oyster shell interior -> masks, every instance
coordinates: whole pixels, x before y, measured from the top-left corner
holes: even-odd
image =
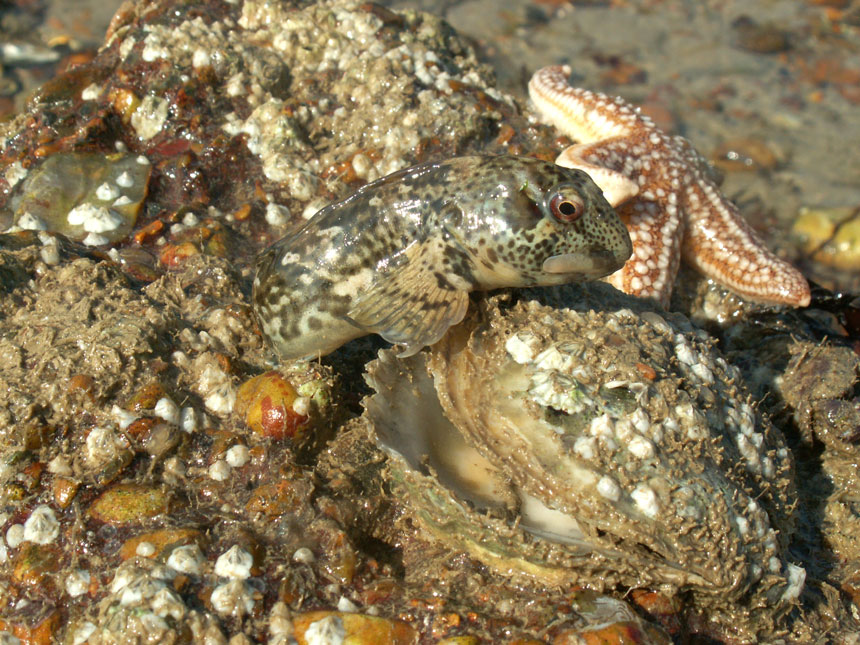
[[[690,588],[730,601],[750,592],[765,595],[769,605],[786,604],[797,597],[803,584],[803,570],[785,561],[784,554],[794,500],[791,457],[780,434],[754,410],[737,384],[740,375],[680,317],[667,319],[653,313],[558,310],[525,301],[503,311],[490,299],[478,318],[455,329],[428,351],[402,361],[386,350],[369,368],[367,379],[377,392],[365,401],[366,419],[389,458],[392,487],[422,531],[497,568],[556,585],[565,580],[600,589],[618,584],[631,587],[662,585]]]

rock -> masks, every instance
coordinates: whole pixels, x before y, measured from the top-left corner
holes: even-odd
[[[169,509],[171,496],[169,492],[155,486],[140,484],[117,484],[110,487],[91,504],[88,510],[90,516],[102,522],[121,525],[135,523],[166,513]]]
[[[412,627],[403,622],[359,614],[325,611],[317,611],[297,615],[293,619],[293,626],[295,630],[295,637],[299,645],[312,645],[317,642],[335,641],[340,638],[342,642],[352,645],[372,645],[378,643],[387,643],[391,645],[411,645],[418,642],[418,635]]]

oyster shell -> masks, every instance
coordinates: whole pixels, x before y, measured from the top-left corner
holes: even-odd
[[[795,501],[792,458],[779,433],[751,407],[738,384],[739,374],[679,316],[666,319],[655,313],[559,310],[524,301],[502,311],[495,298],[482,306],[480,319],[454,329],[431,350],[401,361],[385,350],[368,369],[367,380],[377,393],[365,400],[365,420],[389,455],[388,474],[395,498],[402,502],[419,534],[464,552],[497,570],[546,585],[575,584],[593,588],[655,586],[695,590],[708,604],[730,602],[752,593],[772,608],[795,600],[803,587],[804,571],[783,559]]]

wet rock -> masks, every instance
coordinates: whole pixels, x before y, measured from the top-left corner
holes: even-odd
[[[15,210],[15,223],[23,229],[52,231],[60,233],[90,246],[100,246],[119,241],[131,232],[146,194],[151,167],[147,160],[133,155],[118,154],[114,155],[68,153],[52,155],[37,169],[29,173],[22,187],[22,193]]]
[[[828,209],[802,209],[793,225],[793,232],[804,241],[804,250],[816,260],[830,266],[840,269],[854,271],[860,269],[860,209],[847,207]]]
[[[631,622],[631,614],[605,615],[592,595],[583,599],[567,574],[549,589],[521,585],[447,544],[430,548],[408,531],[402,504],[383,475],[389,458],[351,427],[338,432],[345,417],[359,415],[368,345],[350,348],[318,365],[280,366],[276,371],[308,405],[308,445],[262,438],[232,412],[240,385],[273,369],[247,302],[253,258],[262,247],[294,229],[321,207],[371,179],[415,162],[474,152],[555,155],[554,132],[528,123],[526,107],[498,90],[467,42],[440,20],[417,13],[399,13],[367,3],[194,0],[126,3],[114,21],[103,49],[34,94],[26,113],[0,122],[0,226],[9,227],[23,202],[48,191],[36,179],[65,172],[56,182],[98,207],[102,184],[88,185],[68,160],[101,156],[100,167],[143,156],[149,161],[146,192],[130,231],[116,242],[90,247],[44,231],[24,231],[0,237],[0,424],[5,563],[0,573],[7,628],[25,639],[44,623],[55,642],[199,642],[244,644],[258,638],[283,645],[303,637],[292,619],[317,609],[341,620],[348,638],[350,616],[361,615],[373,638],[404,628],[411,638],[533,643],[559,624],[571,634]],[[801,525],[827,529],[811,566],[819,582],[830,580],[828,556],[853,557],[850,462],[827,453],[814,480],[823,503]],[[700,596],[663,589],[672,607],[665,608],[642,588],[636,594],[605,584],[622,607],[635,596],[657,621],[681,620],[679,640],[691,633],[691,606],[704,604],[699,624],[715,624]],[[20,552],[54,548],[58,569],[30,585],[11,578]],[[24,540],[25,525],[38,506],[51,506],[61,530],[48,546]],[[615,81],[627,82],[658,73],[647,61],[601,61]],[[704,99],[716,113],[736,119],[738,101],[729,82]],[[776,631],[816,616],[819,634],[831,627],[802,596],[804,611],[774,618]],[[659,383],[665,365],[656,359],[631,367],[642,383]],[[840,89],[855,80],[845,69],[809,64],[822,88],[833,69]],[[679,123],[690,115],[665,91],[644,98],[669,110]],[[617,309],[607,292],[598,292],[589,303],[597,311]],[[832,599],[821,604],[849,629],[853,620]],[[43,207],[66,224],[76,204]],[[768,360],[769,384],[778,378],[785,364]],[[699,629],[704,635],[729,642],[736,634]],[[85,233],[101,221],[76,212]],[[170,492],[170,502],[151,503],[152,491]],[[731,358],[745,369],[748,347]],[[87,512],[104,503],[106,522]],[[35,565],[21,574],[28,581],[41,575]],[[740,606],[737,619],[744,626],[751,608]],[[723,308],[731,321],[739,306],[731,302]]]
[[[787,402],[793,409],[796,422],[810,440],[812,435],[834,450],[846,450],[857,455],[857,445],[860,440],[860,403],[854,395],[860,374],[860,358],[851,348],[829,345],[814,345],[808,342],[796,342],[790,349],[792,357],[784,377],[782,390]]]
[[[206,543],[206,539],[200,530],[193,529],[169,528],[141,534],[127,540],[121,547],[120,556],[122,560],[127,560],[140,554],[141,549],[149,554],[145,557],[160,558],[164,554],[164,559],[177,548],[189,545],[200,545]]]
[[[169,492],[157,487],[140,484],[117,484],[109,488],[94,501],[88,510],[90,516],[100,521],[115,524],[137,523],[167,512],[169,508],[171,496]]]
[[[288,439],[299,439],[306,428],[310,403],[307,398],[300,397],[292,385],[277,372],[268,372],[251,379],[241,385],[236,394],[236,412],[252,430],[262,436],[277,440]]]
[[[17,582],[25,585],[34,586],[42,584],[49,575],[55,573],[59,568],[61,564],[58,548],[31,543],[24,543],[17,552],[12,561],[13,566],[12,579]]]
[[[309,645],[313,643],[339,640],[360,645],[370,645],[374,643],[389,643],[393,645],[410,645],[417,642],[418,635],[414,629],[406,623],[367,615],[326,611],[317,611],[297,615],[292,619],[295,637],[300,645]]]
[[[0,629],[12,635],[22,643],[29,645],[50,645],[54,643],[62,625],[61,613],[55,609],[48,608],[40,611],[34,616],[30,616],[17,620],[13,618],[0,619]]]

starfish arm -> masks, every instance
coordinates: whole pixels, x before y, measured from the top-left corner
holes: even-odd
[[[569,66],[549,66],[537,71],[529,81],[529,94],[533,104],[543,121],[551,124],[577,142],[584,143],[626,135],[640,127],[640,118],[637,111],[620,98],[613,98],[601,93],[573,87],[568,84],[567,79],[571,72]]]
[[[628,294],[652,298],[665,307],[669,301],[680,258],[680,246],[685,222],[678,214],[674,205],[636,198],[619,207],[618,211],[628,228],[633,246],[632,255],[623,268],[606,278],[607,282]]]
[[[639,188],[637,183],[623,174],[619,169],[615,169],[608,165],[600,149],[604,147],[603,141],[599,144],[580,144],[568,147],[558,156],[555,163],[563,167],[579,169],[587,173],[603,192],[604,196],[611,205],[616,206],[628,200],[638,194]]]
[[[772,253],[758,237],[733,204],[722,196],[714,185],[706,180],[690,183],[685,193],[685,207],[688,217],[688,230],[682,245],[684,259],[704,274],[744,297],[754,301],[795,306],[808,306],[810,299],[810,289],[808,283],[798,270]]]
[[[698,270],[748,299],[804,307],[810,302],[810,289],[802,274],[768,250],[730,202],[721,196],[711,178],[708,164],[684,137],[667,135],[638,110],[622,100],[568,85],[569,67],[553,66],[536,71],[529,84],[530,99],[541,117],[580,144],[563,151],[556,163],[582,169],[592,175],[613,205],[622,204],[618,211],[624,215],[633,243],[633,255],[622,270],[606,279],[625,292],[655,298],[666,305],[681,255]]]

